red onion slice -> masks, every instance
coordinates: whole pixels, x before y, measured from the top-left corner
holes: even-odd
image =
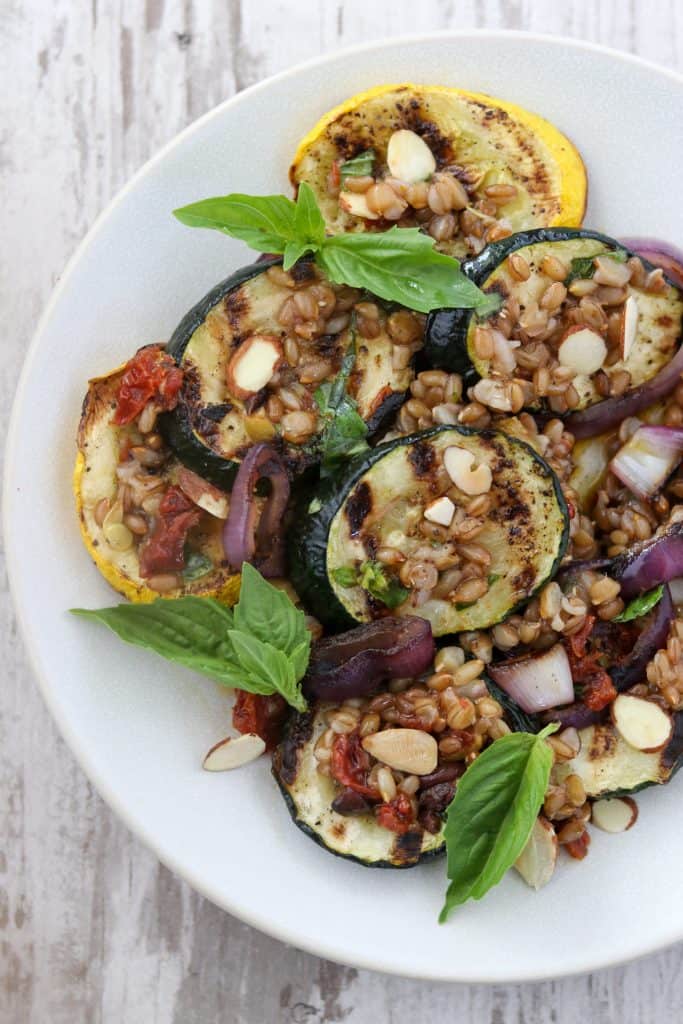
[[[276,450],[268,444],[258,444],[249,450],[238,470],[231,494],[229,513],[223,531],[223,544],[226,558],[233,570],[239,571],[244,561],[255,565],[264,577],[276,577],[284,574],[284,535],[282,524],[290,493],[290,482],[283,462]],[[257,485],[263,478],[270,482],[271,490],[262,509],[260,516],[254,493]]]
[[[569,661],[563,644],[556,644],[547,651],[506,661],[496,665],[489,666],[488,673],[499,686],[527,713],[534,713],[574,702],[574,689]]]
[[[603,721],[609,716],[609,705],[598,711],[590,709],[584,702],[578,701],[561,708],[552,709],[544,713],[542,717],[543,723],[557,722],[562,729],[572,727],[579,730]]]
[[[613,560],[610,574],[621,582],[621,596],[627,600],[669,581],[683,575],[683,523],[674,523],[664,533],[634,550],[624,553]]]
[[[646,499],[655,494],[679,464],[683,455],[683,428],[644,425],[638,428],[631,437],[618,451],[610,463],[610,469],[629,489],[633,494],[642,499]]]
[[[683,251],[672,244],[658,240],[643,238],[621,239],[622,244],[629,250],[663,270],[670,280],[680,288],[683,288]]]
[[[308,698],[336,701],[365,695],[386,679],[414,677],[429,669],[434,658],[435,646],[430,623],[421,617],[387,617],[362,625],[342,634],[320,641],[314,646],[308,670],[303,682],[303,691]]]
[[[607,399],[564,417],[565,428],[578,439],[592,437],[606,432],[619,424],[628,417],[633,416],[670,394],[680,382],[683,371],[683,346],[672,359],[655,377],[621,396]]]
[[[661,599],[654,609],[628,657],[609,667],[608,671],[617,690],[623,691],[645,680],[646,667],[657,651],[666,646],[670,625],[675,615],[674,608],[669,587],[665,585]]]

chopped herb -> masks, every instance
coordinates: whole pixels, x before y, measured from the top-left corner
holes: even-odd
[[[376,157],[374,149],[369,149],[344,162],[340,166],[340,174],[342,187],[345,184],[346,178],[371,175],[373,170]]]
[[[588,257],[577,257],[571,260],[570,269],[569,273],[564,283],[567,286],[577,279],[591,279],[596,271],[595,258],[604,256],[620,263],[626,262],[629,254],[624,250],[619,249],[615,250],[607,250]]]
[[[618,616],[611,621],[620,622],[628,622],[645,615],[657,605],[663,596],[664,586],[663,584],[652,590],[633,599]]]
[[[501,578],[501,574],[496,573],[489,574],[487,580],[489,588],[490,587]]]
[[[356,586],[359,581],[359,577],[358,570],[349,566],[342,566],[332,570],[331,575],[335,582],[341,586],[346,588]]]
[[[210,559],[198,552],[192,552],[186,557],[185,566],[182,572],[183,579],[187,582],[192,582],[208,574],[213,568],[213,564]]]
[[[393,609],[403,604],[411,592],[392,577],[388,576],[380,563],[373,561],[366,561],[361,566],[359,576],[359,585],[374,598],[382,603],[388,608]]]
[[[313,515],[320,511],[322,507],[322,503],[320,499],[316,497],[311,500],[308,507],[308,514]]]
[[[367,425],[358,412],[356,403],[346,390],[348,381],[355,365],[356,354],[355,341],[355,323],[351,321],[351,343],[344,356],[340,370],[334,379],[321,384],[314,395],[321,417],[326,423],[315,442],[321,461],[321,477],[326,478],[344,461],[367,450]]]

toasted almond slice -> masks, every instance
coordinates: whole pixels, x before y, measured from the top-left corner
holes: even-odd
[[[490,467],[486,464],[482,463],[475,467],[475,456],[467,449],[456,446],[451,446],[445,449],[443,460],[445,468],[454,485],[464,493],[471,496],[487,493],[492,487],[492,475]]]
[[[213,746],[206,755],[203,762],[203,768],[208,771],[222,771],[231,770],[246,764],[256,759],[264,753],[266,745],[262,738],[251,732],[234,737],[228,737]]]
[[[612,719],[616,728],[624,740],[634,748],[647,753],[660,751],[670,740],[673,728],[673,720],[665,711],[652,701],[626,694],[620,694],[614,701],[611,708]]]
[[[389,140],[387,151],[387,163],[392,176],[408,184],[412,184],[425,180],[433,174],[436,169],[436,160],[430,148],[421,137],[411,130],[401,129],[393,133]]]
[[[608,255],[596,257],[594,261],[595,270],[593,275],[593,279],[597,284],[609,287],[615,287],[619,288],[625,286],[628,282],[631,276],[631,268],[625,263],[621,263]]]
[[[420,776],[428,774],[435,770],[438,762],[438,747],[436,741],[432,735],[421,730],[406,728],[388,729],[366,737],[362,740],[362,747],[378,760],[397,770]]]
[[[346,212],[352,215],[366,219],[374,220],[379,218],[379,214],[373,211],[368,207],[365,194],[344,191],[339,193],[339,206]]]
[[[186,467],[181,467],[178,473],[178,484],[184,493],[199,507],[218,519],[226,519],[229,511],[229,496],[225,493]]]
[[[558,853],[558,842],[556,833],[550,822],[541,815],[536,820],[527,844],[514,865],[527,884],[536,890],[540,889],[550,881],[555,869]]]
[[[638,815],[638,809],[634,800],[628,797],[618,797],[614,798],[603,798],[595,802],[592,807],[592,822],[595,826],[608,833],[618,833],[626,831],[634,825]]]
[[[590,375],[602,367],[607,353],[607,348],[604,340],[600,334],[589,328],[575,325],[567,331],[559,347],[558,356],[561,365],[569,367],[579,374]]]
[[[279,340],[275,335],[263,334],[253,334],[242,342],[231,358],[226,371],[228,389],[231,395],[241,399],[247,399],[265,387],[283,356],[282,348]]]
[[[620,349],[622,360],[627,360],[629,357],[636,339],[637,333],[639,314],[638,302],[634,295],[629,295],[624,304],[621,325]]]
[[[424,511],[424,518],[431,522],[447,527],[452,521],[455,511],[455,505],[448,496],[444,495],[434,500],[427,505]]]

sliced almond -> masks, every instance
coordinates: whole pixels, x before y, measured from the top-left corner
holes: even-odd
[[[629,295],[624,304],[621,325],[620,349],[622,361],[629,358],[635,342],[637,334],[639,314],[638,302],[634,295]]]
[[[595,270],[593,275],[593,279],[597,284],[612,287],[622,287],[626,285],[630,279],[631,275],[631,268],[625,263],[621,263],[608,255],[596,257],[594,261]]]
[[[256,759],[265,752],[266,745],[263,739],[254,733],[247,733],[234,737],[229,737],[214,745],[205,756],[202,767],[206,770],[215,772],[230,770],[246,764]]]
[[[558,853],[558,842],[556,833],[550,822],[541,815],[536,820],[527,844],[514,865],[517,870],[528,885],[537,890],[545,886],[551,879],[555,869]]]
[[[436,499],[427,505],[424,512],[424,518],[433,523],[447,527],[451,524],[455,511],[455,506],[449,497],[445,495]]]
[[[477,465],[475,457],[471,451],[457,446],[450,446],[445,450],[443,460],[445,469],[453,483],[465,494],[472,496],[488,492],[492,485],[492,475],[490,467],[484,463]]]
[[[186,467],[182,467],[178,473],[178,485],[187,496],[199,507],[218,519],[226,519],[229,511],[229,496],[225,493]]]
[[[575,325],[567,331],[559,347],[558,356],[560,364],[571,368],[578,374],[590,375],[602,367],[607,353],[607,347],[601,335],[592,329]]]
[[[387,163],[392,176],[408,184],[412,184],[425,180],[436,171],[436,160],[430,148],[421,137],[411,130],[401,129],[393,133],[389,140],[387,152]]]
[[[372,220],[379,219],[379,214],[371,210],[368,206],[365,194],[344,191],[339,193],[339,206],[346,212],[354,216]]]
[[[241,399],[247,399],[261,390],[269,381],[283,356],[282,348],[279,340],[275,335],[261,334],[253,334],[240,345],[231,358],[227,368],[227,383],[230,394]]]
[[[365,737],[362,741],[363,748],[374,757],[394,769],[419,776],[429,774],[435,770],[438,762],[438,748],[436,740],[432,735],[421,730],[406,728],[390,729]]]
[[[616,728],[624,740],[635,749],[648,753],[656,752],[664,748],[671,738],[673,727],[673,720],[664,710],[652,701],[626,694],[620,694],[614,701],[611,708],[612,719]]]
[[[634,800],[628,797],[618,797],[614,798],[603,798],[593,803],[591,820],[595,826],[608,833],[620,833],[629,829],[634,825],[638,815],[638,809]]]

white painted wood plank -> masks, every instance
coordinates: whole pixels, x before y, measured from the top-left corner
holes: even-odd
[[[255,1024],[262,1022],[396,1024],[432,1019],[469,1024],[677,1023],[681,1018],[683,949],[678,948],[630,966],[579,979],[518,987],[426,985],[329,964],[266,938],[213,907],[171,874],[127,832],[93,792],[57,734],[35,688],[16,630],[4,575],[0,583],[0,642],[4,676],[0,694],[0,1021],[4,1024]],[[3,0],[0,24],[0,188],[4,204],[3,245],[0,254],[0,304],[6,325],[0,369],[0,430],[3,434],[22,355],[38,316],[69,254],[111,196],[153,152],[186,124],[229,94],[293,63],[342,46],[386,35],[459,27],[521,28],[598,41],[683,69],[683,9],[677,0],[568,0],[563,4],[522,0],[243,0]]]

